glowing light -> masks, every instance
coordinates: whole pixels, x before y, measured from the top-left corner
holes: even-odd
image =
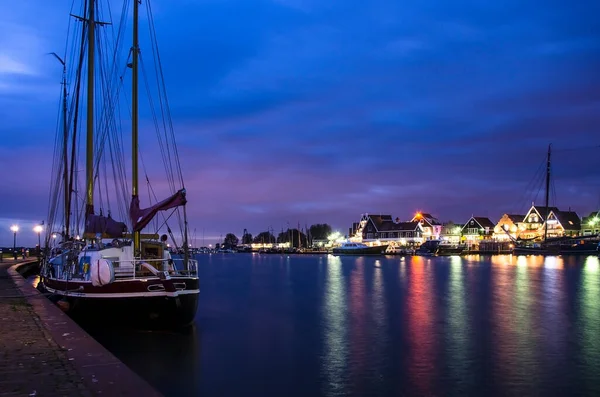
[[[342,237],[341,233],[337,231],[332,233],[326,238],[330,241],[334,241],[337,240]]]
[[[43,227],[40,225],[36,225],[33,229],[33,231],[39,234],[40,233],[43,231]]]
[[[15,233],[19,231],[19,226],[17,225],[12,225],[10,228],[10,230],[14,232]]]
[[[598,273],[600,270],[600,260],[598,257],[592,256],[588,256],[586,259],[584,266],[584,271],[588,273]]]

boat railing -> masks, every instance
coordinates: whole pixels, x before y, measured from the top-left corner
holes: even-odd
[[[120,261],[115,258],[103,258],[110,262],[113,268],[115,274],[115,278],[121,280],[143,278],[153,275],[156,276],[167,275],[171,277],[197,277],[198,271],[198,260],[189,258],[186,267],[184,258],[158,259],[145,259],[123,260]],[[44,271],[44,275],[54,278],[66,280],[89,279],[89,267],[85,268],[78,263],[76,259],[70,258],[68,260],[65,252],[65,258],[62,263],[50,265],[53,269],[52,273],[47,265]]]
[[[111,260],[115,273],[115,277],[121,279],[133,278],[133,279],[146,277],[150,274],[165,273],[171,276],[186,276],[193,277],[197,276],[198,270],[198,261],[195,259],[188,259],[188,267],[185,266],[185,259],[181,258],[162,259],[143,259],[125,260],[119,261],[115,260]],[[130,265],[126,267],[119,266],[121,263]],[[145,263],[150,266],[144,266]]]

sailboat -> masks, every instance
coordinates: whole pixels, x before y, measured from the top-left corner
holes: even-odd
[[[139,182],[141,161],[138,90],[141,59],[139,40],[140,0],[133,0],[133,13],[126,0],[117,35],[111,23],[100,19],[112,15],[95,0],[85,0],[78,16],[72,14],[75,26],[68,28],[76,37],[64,54],[74,54],[73,64],[55,54],[63,66],[62,122],[57,132],[50,197],[45,255],[41,263],[40,287],[65,301],[74,315],[105,322],[124,319],[170,326],[186,325],[193,322],[198,306],[199,288],[197,261],[190,256],[186,208],[187,198],[168,108],[160,63],[155,68],[161,107],[160,112],[152,111],[153,116],[164,115],[166,122],[155,122],[170,196],[158,201],[145,166],[144,171],[151,205],[142,209]],[[121,117],[118,107],[126,79],[131,79],[131,102],[128,106],[131,116],[130,184],[126,183],[128,163],[124,148],[128,128],[121,128]],[[85,189],[83,197],[79,194],[77,152],[83,102],[85,102]],[[126,18],[133,15],[132,40],[127,62],[119,63],[118,49],[126,42]],[[147,0],[146,5],[150,27],[151,46],[155,61],[160,61],[150,6]],[[158,232],[166,229],[174,245],[181,239],[182,255],[172,255],[169,248],[169,236]],[[171,218],[179,221],[180,233],[177,237],[170,226]],[[110,211],[116,206],[123,220],[114,220]],[[67,92],[67,75],[74,79],[69,96]],[[109,183],[114,184],[114,189],[109,189]]]
[[[517,241],[512,254],[523,255],[559,255],[563,254],[570,255],[580,254],[584,255],[596,253],[598,249],[598,236],[571,236],[555,237],[549,236],[548,227],[551,222],[557,222],[557,215],[566,214],[570,216],[572,220],[571,223],[579,222],[578,216],[573,212],[560,212],[558,208],[549,206],[550,179],[551,177],[551,145],[549,145],[547,154],[546,165],[545,188],[545,207],[536,207],[543,224],[543,236],[540,242],[533,242],[536,238],[530,238]],[[554,219],[549,215],[554,214]]]

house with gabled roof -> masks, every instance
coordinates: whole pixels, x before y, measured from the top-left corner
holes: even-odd
[[[484,239],[489,239],[493,236],[494,228],[494,224],[489,218],[485,217],[478,217],[472,216],[465,224],[462,229],[462,235],[461,240],[471,243],[477,242]]]
[[[581,230],[580,234],[583,236],[591,236],[600,234],[600,210],[595,212],[591,212],[588,216],[582,218],[581,225]]]
[[[537,206],[534,203],[527,213],[521,224],[519,225],[518,238],[527,240],[534,239],[538,240],[543,238],[543,231],[542,227],[547,217],[552,211],[557,212],[560,210],[556,207],[551,207]]]
[[[360,222],[355,234],[351,238],[352,241],[362,242],[368,245],[373,245],[388,244],[396,246],[416,245],[423,243],[423,226],[418,222],[400,222],[398,218],[392,219],[391,215],[375,215],[363,214]]]
[[[447,242],[451,244],[456,244],[460,243],[461,235],[464,224],[457,224],[453,222],[447,222],[442,225],[442,230],[440,234],[440,240]]]
[[[581,230],[581,220],[578,214],[573,211],[558,211],[552,210],[545,221],[542,225],[541,229],[547,238],[570,237],[579,235]]]
[[[422,225],[424,232],[423,236],[425,240],[439,239],[441,234],[443,225],[438,219],[434,217],[429,213],[417,212],[410,222],[418,222]]]
[[[503,214],[503,215],[494,227],[493,239],[499,241],[507,241],[516,240],[518,236],[519,232],[519,227],[523,222],[526,216],[517,214]]]

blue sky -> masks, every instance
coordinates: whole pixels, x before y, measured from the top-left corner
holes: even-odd
[[[417,210],[429,211],[443,220],[466,221],[472,214],[498,220],[504,212],[524,212],[534,198],[527,188],[544,157],[548,143],[553,143],[556,205],[586,214],[600,206],[600,26],[600,3],[592,1],[506,1],[493,4],[482,1],[393,1],[215,0],[179,1],[153,0],[153,8],[166,81],[188,191],[190,226],[209,242],[231,231],[239,235],[245,227],[255,235],[266,229],[325,222],[344,232],[363,212],[388,213],[406,220]],[[0,200],[0,245],[12,244],[11,223],[20,223],[25,231],[47,216],[48,184],[60,92],[60,66],[45,53],[63,50],[71,1],[33,1],[0,4],[0,174],[5,185]],[[23,232],[23,238],[34,242],[34,233]],[[149,121],[147,114],[142,114],[142,124]]]

